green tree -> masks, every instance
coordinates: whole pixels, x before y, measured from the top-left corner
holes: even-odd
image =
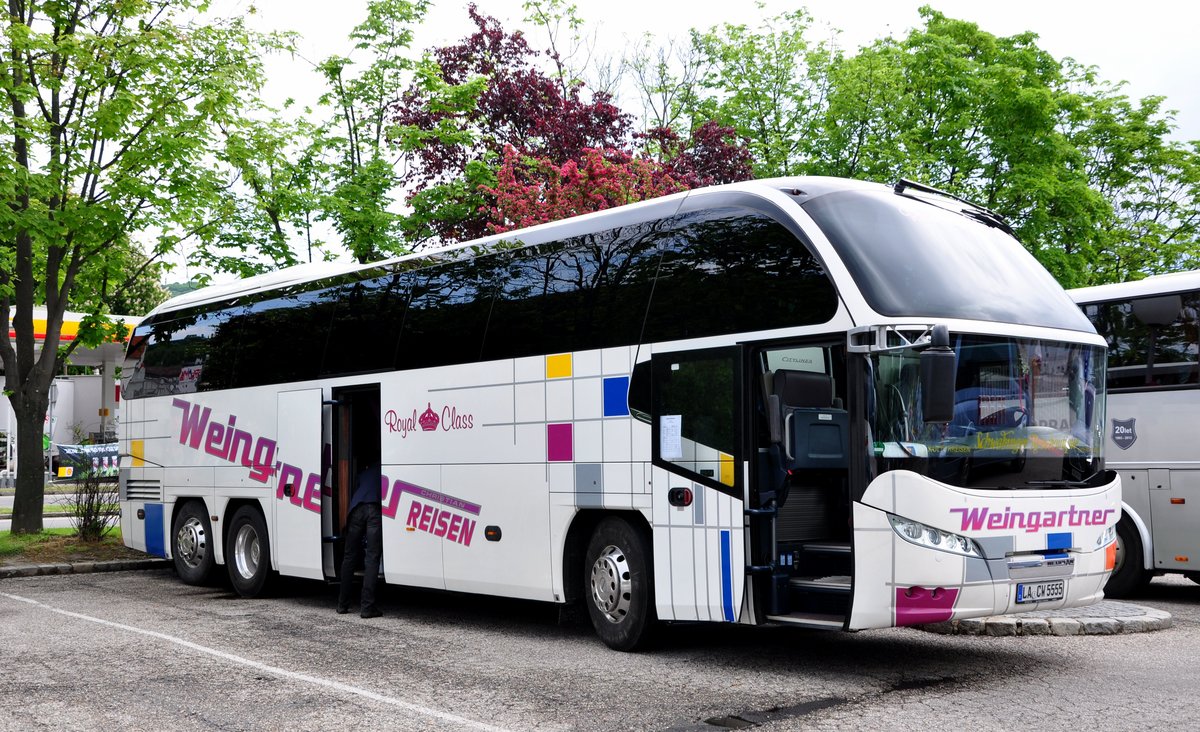
[[[1038,46],[1032,32],[999,38],[970,23],[924,8],[925,25],[899,40],[881,39],[851,57],[837,57],[830,66],[830,94],[818,147],[805,172],[894,180],[902,176],[922,180],[984,204],[1010,219],[1019,237],[1065,287],[1123,280],[1188,267],[1200,250],[1197,234],[1200,184],[1196,149],[1169,141],[1171,125],[1158,96],[1133,103],[1115,86],[1100,82],[1097,70],[1067,60],[1059,62]]]
[[[1072,273],[1086,269],[1093,253],[1090,233],[1106,208],[1080,167],[1080,155],[1059,126],[1063,110],[1081,101],[1069,91],[1059,63],[1038,47],[1031,32],[1001,39],[968,22],[952,19],[926,8],[922,11],[927,23],[902,39],[881,39],[851,57],[839,57],[831,64],[829,104],[823,112],[822,135],[805,172],[895,180],[903,176],[936,185],[1001,212],[1011,221],[1019,236],[1064,284],[1074,284]]]
[[[705,70],[699,85],[706,92],[699,100],[683,94],[678,101],[689,104],[693,127],[703,120],[711,119],[734,129],[738,136],[745,139],[751,152],[756,178],[799,174],[810,155],[808,147],[818,136],[819,113],[825,108],[828,79],[826,70],[831,54],[826,43],[811,43],[806,35],[812,19],[805,10],[797,10],[769,18],[757,27],[729,24],[703,32],[693,30],[692,41]],[[655,82],[647,87],[660,95],[664,84]],[[655,114],[671,118],[660,110]]]
[[[426,0],[373,0],[368,3],[367,18],[350,34],[356,49],[370,57],[358,75],[353,74],[355,63],[347,57],[333,56],[318,65],[329,88],[320,103],[333,109],[333,119],[321,128],[315,144],[331,158],[326,184],[328,191],[321,203],[321,218],[328,220],[342,237],[342,243],[360,263],[379,259],[385,253],[400,253],[406,250],[397,235],[399,215],[391,210],[400,179],[396,169],[402,155],[389,130],[388,110],[412,79],[418,63],[406,56],[413,39],[413,27],[421,22],[430,3]]]
[[[195,21],[204,1],[98,0],[10,0],[3,29],[4,63],[0,84],[8,104],[0,120],[0,135],[9,141],[9,152],[0,159],[0,190],[7,205],[0,208],[0,318],[12,322],[14,337],[0,331],[0,356],[5,370],[5,390],[16,415],[18,452],[17,483],[12,529],[19,533],[40,531],[43,493],[41,434],[51,380],[74,347],[116,336],[101,317],[105,303],[114,303],[119,285],[102,298],[93,292],[81,298],[88,279],[113,283],[120,249],[129,250],[134,233],[147,232],[153,241],[148,258],[157,259],[197,233],[210,229],[212,213],[228,190],[227,170],[217,165],[211,153],[220,148],[219,128],[234,124],[261,83],[260,52],[282,40],[250,33],[239,20]],[[92,307],[79,338],[60,348],[62,315],[76,299]],[[44,342],[39,352],[35,340],[32,310],[42,304],[48,312]]]
[[[243,276],[258,274],[274,266],[295,264],[300,261],[295,250],[297,238],[305,241],[307,262],[323,255],[326,243],[313,237],[314,220],[321,215],[322,187],[329,170],[323,156],[318,128],[304,116],[287,120],[264,109],[254,117],[243,117],[219,125],[223,145],[216,154],[229,173],[230,184],[213,213],[213,225],[203,229],[202,236],[206,242],[194,258],[194,263],[218,271],[234,272]],[[256,250],[263,256],[252,260],[243,256],[246,250]]]

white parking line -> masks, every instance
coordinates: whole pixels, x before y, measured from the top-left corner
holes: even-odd
[[[0,596],[32,605],[62,615],[166,641],[195,651],[238,664],[285,679],[302,681],[401,708],[463,727],[494,732],[509,732],[503,728],[458,716],[328,679],[291,671],[207,647],[166,634],[102,619],[54,607],[32,599],[1,592]]]

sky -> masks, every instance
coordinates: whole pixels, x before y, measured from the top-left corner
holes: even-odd
[[[1150,95],[1166,96],[1164,108],[1177,110],[1175,140],[1200,140],[1200,49],[1195,37],[1200,24],[1200,3],[1193,0],[1006,0],[1002,3],[980,0],[809,0],[805,2],[764,1],[767,15],[805,6],[818,24],[839,30],[838,42],[848,52],[886,35],[901,37],[921,23],[917,8],[927,4],[949,16],[978,23],[983,30],[1003,37],[1030,30],[1039,36],[1039,45],[1057,58],[1070,57],[1099,69],[1102,80],[1128,82],[1126,92],[1135,99]],[[305,104],[314,102],[322,84],[311,71],[311,63],[333,54],[353,55],[348,32],[365,17],[366,0],[215,0],[214,11],[224,14],[244,13],[253,6],[252,24],[261,29],[294,30],[302,35],[298,45],[301,58],[273,58],[268,65],[268,98],[279,103],[290,96]],[[577,14],[595,30],[597,44],[615,54],[648,31],[659,38],[685,39],[689,28],[706,28],[728,22],[753,24],[761,15],[753,0],[728,0],[721,2],[666,0],[576,0]],[[437,1],[416,33],[414,46],[423,49],[459,40],[470,30],[465,0]],[[521,27],[524,14],[520,0],[479,0],[480,10],[499,19],[506,29]],[[542,48],[539,36],[532,36],[534,48]]]
[[[1000,37],[1031,31],[1039,36],[1038,45],[1056,58],[1070,57],[1081,63],[1097,67],[1101,80],[1128,82],[1125,91],[1133,100],[1154,94],[1167,97],[1162,108],[1176,110],[1174,140],[1200,140],[1200,44],[1193,38],[1200,25],[1200,3],[1193,0],[1003,0],[810,0],[806,1],[760,0],[766,10],[759,11],[756,0],[575,0],[578,13],[601,52],[618,57],[624,48],[649,33],[661,41],[686,39],[690,28],[704,29],[725,23],[757,24],[759,19],[804,6],[814,20],[813,39],[836,30],[838,45],[848,53],[888,35],[900,38],[922,23],[917,9],[926,4],[951,17],[975,22],[984,30]],[[299,34],[296,56],[275,56],[266,61],[267,83],[263,98],[277,108],[289,97],[302,106],[315,105],[324,81],[312,71],[314,63],[335,54],[355,58],[349,32],[366,17],[366,0],[213,0],[212,13],[219,16],[244,15],[259,30],[289,30]],[[456,42],[473,30],[466,13],[467,0],[436,0],[414,36],[415,51]],[[525,24],[522,0],[476,0],[481,11],[498,19],[506,30],[522,28],[531,33],[531,45],[538,50],[545,48],[545,38]],[[184,255],[169,279],[187,280],[194,272]],[[621,99],[622,106],[632,112],[640,109],[638,100]]]

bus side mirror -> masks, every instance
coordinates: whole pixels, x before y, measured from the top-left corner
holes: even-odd
[[[923,422],[928,423],[948,423],[953,420],[955,403],[956,355],[949,345],[948,327],[944,325],[938,325],[933,328],[930,345],[920,353],[920,381],[922,392],[922,404]]]

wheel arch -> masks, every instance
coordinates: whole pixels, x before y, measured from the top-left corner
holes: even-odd
[[[652,552],[653,544],[650,523],[640,511],[633,510],[583,509],[575,514],[568,529],[563,548],[562,561],[564,601],[570,603],[580,599],[584,573],[584,561],[588,544],[597,525],[606,518],[615,517],[624,519],[636,530],[643,532],[647,539],[647,545]],[[653,567],[653,557],[647,557],[647,567]]]
[[[241,507],[250,506],[259,512],[263,519],[269,533],[267,541],[273,541],[274,537],[267,517],[267,513],[260,501],[252,498],[230,498],[226,504],[221,517],[220,542],[220,551],[218,558],[220,564],[226,564],[224,551],[228,538],[228,532],[231,520]],[[273,565],[276,560],[272,550],[271,558]]]
[[[1142,545],[1143,562],[1143,569],[1153,571],[1153,557],[1154,551],[1152,537],[1148,527],[1142,518],[1128,503],[1123,501],[1122,506],[1123,517],[1128,518],[1136,530]]]

